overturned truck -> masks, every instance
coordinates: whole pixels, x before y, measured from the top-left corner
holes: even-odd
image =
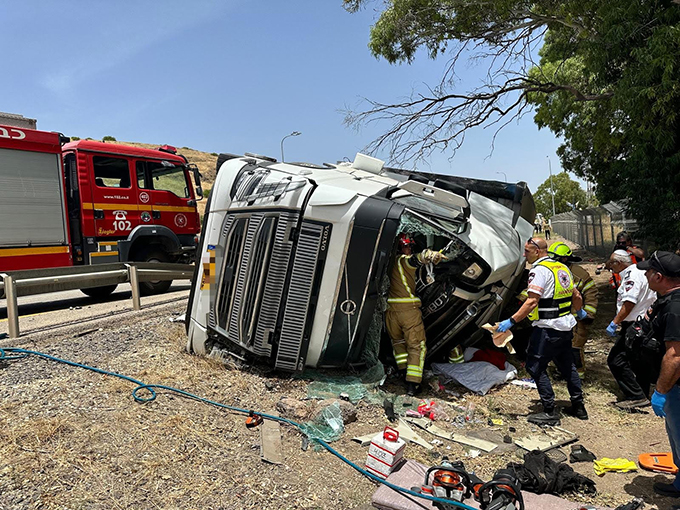
[[[416,242],[416,251],[426,248],[443,251],[449,259],[434,267],[424,265],[417,279],[426,331],[429,359],[444,358],[455,344],[471,345],[484,334],[478,326],[496,319],[515,291],[525,267],[523,245],[533,232],[534,204],[526,183],[511,184],[387,168],[379,160],[358,154],[354,162],[320,166],[304,163],[284,163],[258,155],[236,156],[223,153],[218,160],[218,174],[206,208],[197,273],[191,291],[187,313],[188,351],[206,355],[214,349],[226,349],[238,356],[263,358],[281,370],[298,371],[308,367],[342,367],[376,359],[381,340],[385,340],[382,324],[389,284],[388,271],[396,256],[398,234],[407,232]]]

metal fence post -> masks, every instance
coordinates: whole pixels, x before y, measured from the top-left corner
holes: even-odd
[[[129,264],[125,264],[128,270],[129,279],[132,291],[133,309],[137,311],[141,309],[141,303],[140,296],[138,275],[136,266]]]
[[[18,307],[16,291],[16,285],[13,277],[6,274],[2,274],[6,303],[8,322],[9,337],[13,339],[20,336],[19,322]]]

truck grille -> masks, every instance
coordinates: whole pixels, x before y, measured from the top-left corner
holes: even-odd
[[[320,225],[304,222],[299,237],[292,270],[277,354],[276,363],[277,368],[294,371],[303,368],[298,366],[310,301],[310,297],[324,228]]]

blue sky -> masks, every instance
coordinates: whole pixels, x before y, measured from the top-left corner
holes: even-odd
[[[0,40],[3,50],[0,110],[38,119],[38,128],[98,139],[109,134],[120,140],[185,146],[209,152],[258,153],[280,158],[280,139],[296,129],[303,135],[285,140],[285,156],[288,161],[335,162],[346,157],[350,159],[388,125],[371,125],[357,131],[344,125],[341,109],[360,107],[361,97],[384,101],[405,98],[411,91],[439,81],[445,62],[419,58],[411,65],[390,65],[371,56],[366,43],[377,14],[370,8],[354,15],[345,12],[341,0],[181,1],[129,1],[103,2],[67,1],[4,2]],[[529,114],[519,122],[509,125],[498,135],[491,155],[492,129],[470,131],[457,155],[435,153],[421,168],[448,174],[503,180],[505,171],[508,181],[526,180],[533,192],[548,176],[548,155],[554,172],[561,171],[555,151],[560,142],[547,130],[538,131]],[[460,68],[463,88],[478,85],[479,68]]]

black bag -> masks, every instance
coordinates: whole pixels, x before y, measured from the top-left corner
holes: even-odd
[[[652,379],[657,379],[659,375],[662,360],[665,353],[665,343],[654,338],[651,326],[651,321],[652,315],[656,310],[652,307],[652,311],[644,316],[637,319],[627,330],[625,336],[625,345],[627,353],[634,359],[640,361],[640,366],[646,366]]]

